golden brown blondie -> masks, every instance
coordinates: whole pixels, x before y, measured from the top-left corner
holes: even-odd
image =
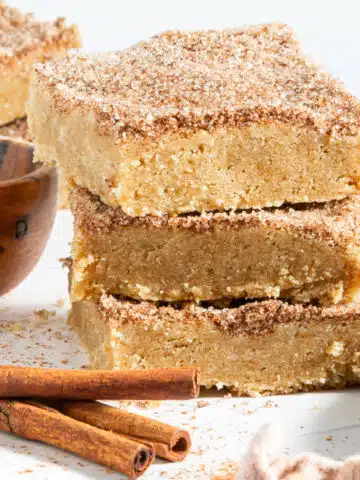
[[[98,301],[82,301],[73,304],[70,322],[78,333],[89,354],[90,366],[94,368],[138,369],[158,367],[176,367],[186,365],[197,365],[201,370],[201,384],[207,387],[228,387],[240,395],[275,394],[326,388],[337,388],[360,383],[360,304],[325,307],[292,305],[276,300],[270,300],[223,308],[201,306],[189,303],[162,306],[154,303],[121,300],[104,294]]]
[[[25,104],[28,99],[30,75],[31,70],[35,62],[43,61],[62,56],[70,49],[80,47],[80,41],[78,32],[75,26],[66,27],[64,20],[60,18],[53,22],[36,21],[31,14],[21,12],[4,4],[0,0],[0,125],[9,123],[16,119],[25,116]]]
[[[178,214],[186,212],[269,207],[286,203],[319,202],[342,198],[358,191],[360,168],[360,104],[341,83],[322,71],[305,58],[291,29],[284,24],[268,24],[239,29],[186,32],[172,31],[161,34],[121,52],[90,55],[74,55],[35,67],[28,110],[30,126],[37,145],[37,159],[60,166],[68,180],[97,194],[107,204],[121,207],[125,213],[132,216]]]
[[[84,189],[77,188],[70,197],[75,227],[72,251],[73,263],[73,281],[71,293],[73,300],[99,297],[103,291],[139,299],[175,301],[180,300],[210,300],[224,298],[253,298],[276,297],[289,298],[300,302],[319,301],[324,304],[352,301],[360,282],[360,238],[358,232],[360,217],[360,196],[329,203],[255,211],[208,213],[204,215],[189,214],[177,217],[157,216],[129,217],[119,208],[110,207]]]

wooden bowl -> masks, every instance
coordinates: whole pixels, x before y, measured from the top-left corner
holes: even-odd
[[[38,163],[33,163],[33,155],[34,149],[31,143],[0,136],[0,295],[5,294],[18,285],[32,270],[37,263],[47,242],[56,215],[58,179],[55,169]]]

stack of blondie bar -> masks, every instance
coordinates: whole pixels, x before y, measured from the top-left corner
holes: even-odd
[[[71,321],[88,350],[92,367],[141,368],[200,365],[203,386],[228,387],[239,394],[282,393],[326,387],[337,387],[360,382],[360,306],[354,301],[360,281],[359,233],[360,103],[336,80],[306,59],[291,29],[278,23],[235,30],[191,32],[169,31],[119,53],[73,56],[35,67],[29,103],[29,122],[36,141],[37,160],[56,164],[72,186],[71,206],[74,217],[70,294],[72,302]]]

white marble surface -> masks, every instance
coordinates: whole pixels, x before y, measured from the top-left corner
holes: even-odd
[[[185,402],[164,402],[154,405],[130,405],[131,410],[189,429],[193,440],[192,450],[185,462],[180,464],[169,464],[159,461],[149,469],[143,478],[168,480],[177,479],[209,479],[235,468],[255,432],[265,423],[273,422],[281,427],[284,434],[284,443],[273,453],[313,451],[339,459],[360,452],[360,392],[356,389],[345,392],[331,392],[251,399],[243,398],[224,398],[224,394],[205,398],[209,405],[199,408],[196,400]],[[67,255],[72,232],[72,220],[69,212],[59,212],[50,241],[38,266],[23,284],[10,294],[0,299],[0,363],[9,364],[72,368],[86,365],[87,359],[79,345],[77,337],[67,328],[66,273],[59,264],[58,259]],[[25,478],[29,480],[76,480],[121,478],[119,474],[48,446],[19,439],[7,434],[0,433],[0,478],[6,480]],[[44,323],[38,322],[34,313],[38,309],[46,309],[55,313]]]
[[[238,0],[184,0],[180,1],[160,0],[103,0],[99,2],[87,0],[7,0],[10,4],[35,13],[42,18],[52,18],[57,15],[64,15],[81,26],[85,50],[99,50],[119,49],[157,32],[171,28],[189,28],[232,27],[244,24],[278,20],[288,22],[296,28],[308,52],[344,80],[354,93],[360,94],[360,56],[359,4],[358,0],[305,0],[301,1],[277,0],[254,0],[250,2]],[[291,453],[311,451],[338,458],[360,452],[360,391],[356,389],[350,391],[309,394],[283,397],[248,399],[223,398],[223,394],[213,398],[207,398],[209,405],[203,408],[197,408],[197,401],[181,402],[167,402],[144,409],[134,405],[129,408],[190,429],[193,440],[193,449],[183,464],[156,463],[143,478],[152,479],[210,479],[215,475],[225,475],[228,470],[235,467],[252,436],[264,422],[274,422],[281,425],[284,432],[284,444],[277,450]],[[21,286],[9,295],[0,299],[0,362],[27,365],[78,367],[87,363],[86,356],[79,346],[77,338],[66,327],[67,304],[61,307],[56,302],[66,298],[66,275],[58,263],[58,258],[66,256],[71,235],[71,219],[68,213],[62,212],[58,216],[51,240],[41,261],[35,270]],[[56,480],[115,479],[121,475],[51,447],[0,434],[0,479]],[[37,323],[33,312],[40,307],[54,311],[55,315],[45,324]]]

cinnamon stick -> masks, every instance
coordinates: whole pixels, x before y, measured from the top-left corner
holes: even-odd
[[[156,455],[170,461],[182,461],[185,457],[190,449],[191,443],[189,434],[185,431],[164,423],[97,402],[87,401],[65,401],[56,403],[56,407],[62,412],[70,417],[105,430],[110,431],[124,435],[137,441],[152,446],[155,450]]]
[[[91,426],[66,416],[59,412],[45,405],[38,403],[29,404],[15,400],[0,400],[0,430],[31,440],[36,440],[62,448],[86,458],[114,469],[134,479],[142,475],[153,461],[154,453],[153,448],[120,435]]]
[[[27,397],[84,399],[91,400],[101,399],[106,400],[118,400],[122,399],[133,400],[181,400],[198,397],[199,392],[199,371],[194,368],[183,368],[161,369],[121,371],[101,370],[69,370],[36,368],[28,367],[0,366],[0,398],[20,398]]]

